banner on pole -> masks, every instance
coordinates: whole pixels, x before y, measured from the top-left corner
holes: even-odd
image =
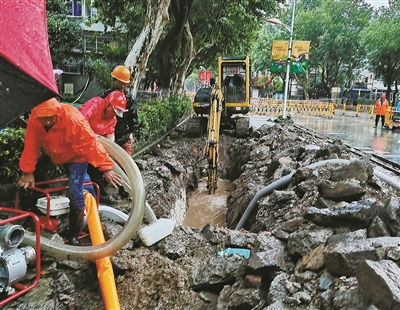
[[[290,72],[295,73],[304,73],[307,71],[309,54],[310,45],[310,41],[293,41],[292,48],[292,55],[291,59]],[[289,46],[288,41],[273,41],[272,49],[272,53],[271,57],[274,62],[270,67],[270,72],[286,72],[286,67],[288,54],[288,50]]]
[[[272,55],[271,59],[274,60],[282,60],[287,59],[288,53],[288,41],[273,41],[272,48]]]

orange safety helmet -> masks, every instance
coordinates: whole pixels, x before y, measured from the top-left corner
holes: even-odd
[[[122,117],[123,113],[128,111],[126,108],[126,98],[124,93],[116,90],[111,92],[106,96],[104,100],[110,104],[114,109],[114,110],[119,117]]]
[[[116,79],[124,83],[130,83],[130,79],[131,75],[129,70],[127,67],[120,65],[118,66],[116,66],[111,73],[111,76]]]

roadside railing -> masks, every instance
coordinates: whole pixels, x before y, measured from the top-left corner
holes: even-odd
[[[333,102],[326,101],[312,100],[288,100],[287,105],[287,112],[293,114],[313,115],[318,116],[333,117],[335,109]],[[251,98],[250,113],[254,114],[263,115],[278,115],[282,114],[283,108],[283,101],[281,100],[269,98]]]
[[[358,117],[362,115],[369,117],[374,117],[375,113],[375,105],[365,105],[361,104],[353,105],[349,105],[345,103],[341,104],[336,101],[328,99],[313,99],[311,100],[288,100],[287,105],[287,112],[293,114],[311,115],[318,116],[322,116],[331,118],[335,114],[346,114],[348,113]],[[268,98],[258,98],[255,97],[251,98],[250,111],[251,114],[277,116],[282,114],[283,110],[283,101],[278,99]],[[193,100],[195,93],[193,92],[187,92],[184,94]]]

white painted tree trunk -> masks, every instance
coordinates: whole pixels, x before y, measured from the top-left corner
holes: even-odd
[[[146,16],[144,25],[142,30],[135,42],[125,61],[125,66],[131,67],[133,70],[131,89],[132,96],[136,97],[140,81],[145,71],[150,54],[152,53],[159,40],[165,26],[169,20],[168,10],[171,0],[147,0]]]

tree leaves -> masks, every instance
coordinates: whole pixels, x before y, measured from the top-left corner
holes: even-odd
[[[63,60],[66,59],[78,51],[82,51],[83,31],[79,19],[70,18],[66,16],[68,10],[67,9],[66,2],[62,0],[46,0],[47,16],[47,24],[48,28],[49,44],[52,57],[55,64],[61,65]]]
[[[400,30],[400,0],[392,4],[389,8],[381,10],[376,18],[372,20],[368,26],[362,31],[362,41],[367,51],[367,57],[369,61],[369,68],[376,74],[382,77],[384,82],[387,86],[387,90],[390,94],[392,83],[400,80],[400,38],[399,34]]]

